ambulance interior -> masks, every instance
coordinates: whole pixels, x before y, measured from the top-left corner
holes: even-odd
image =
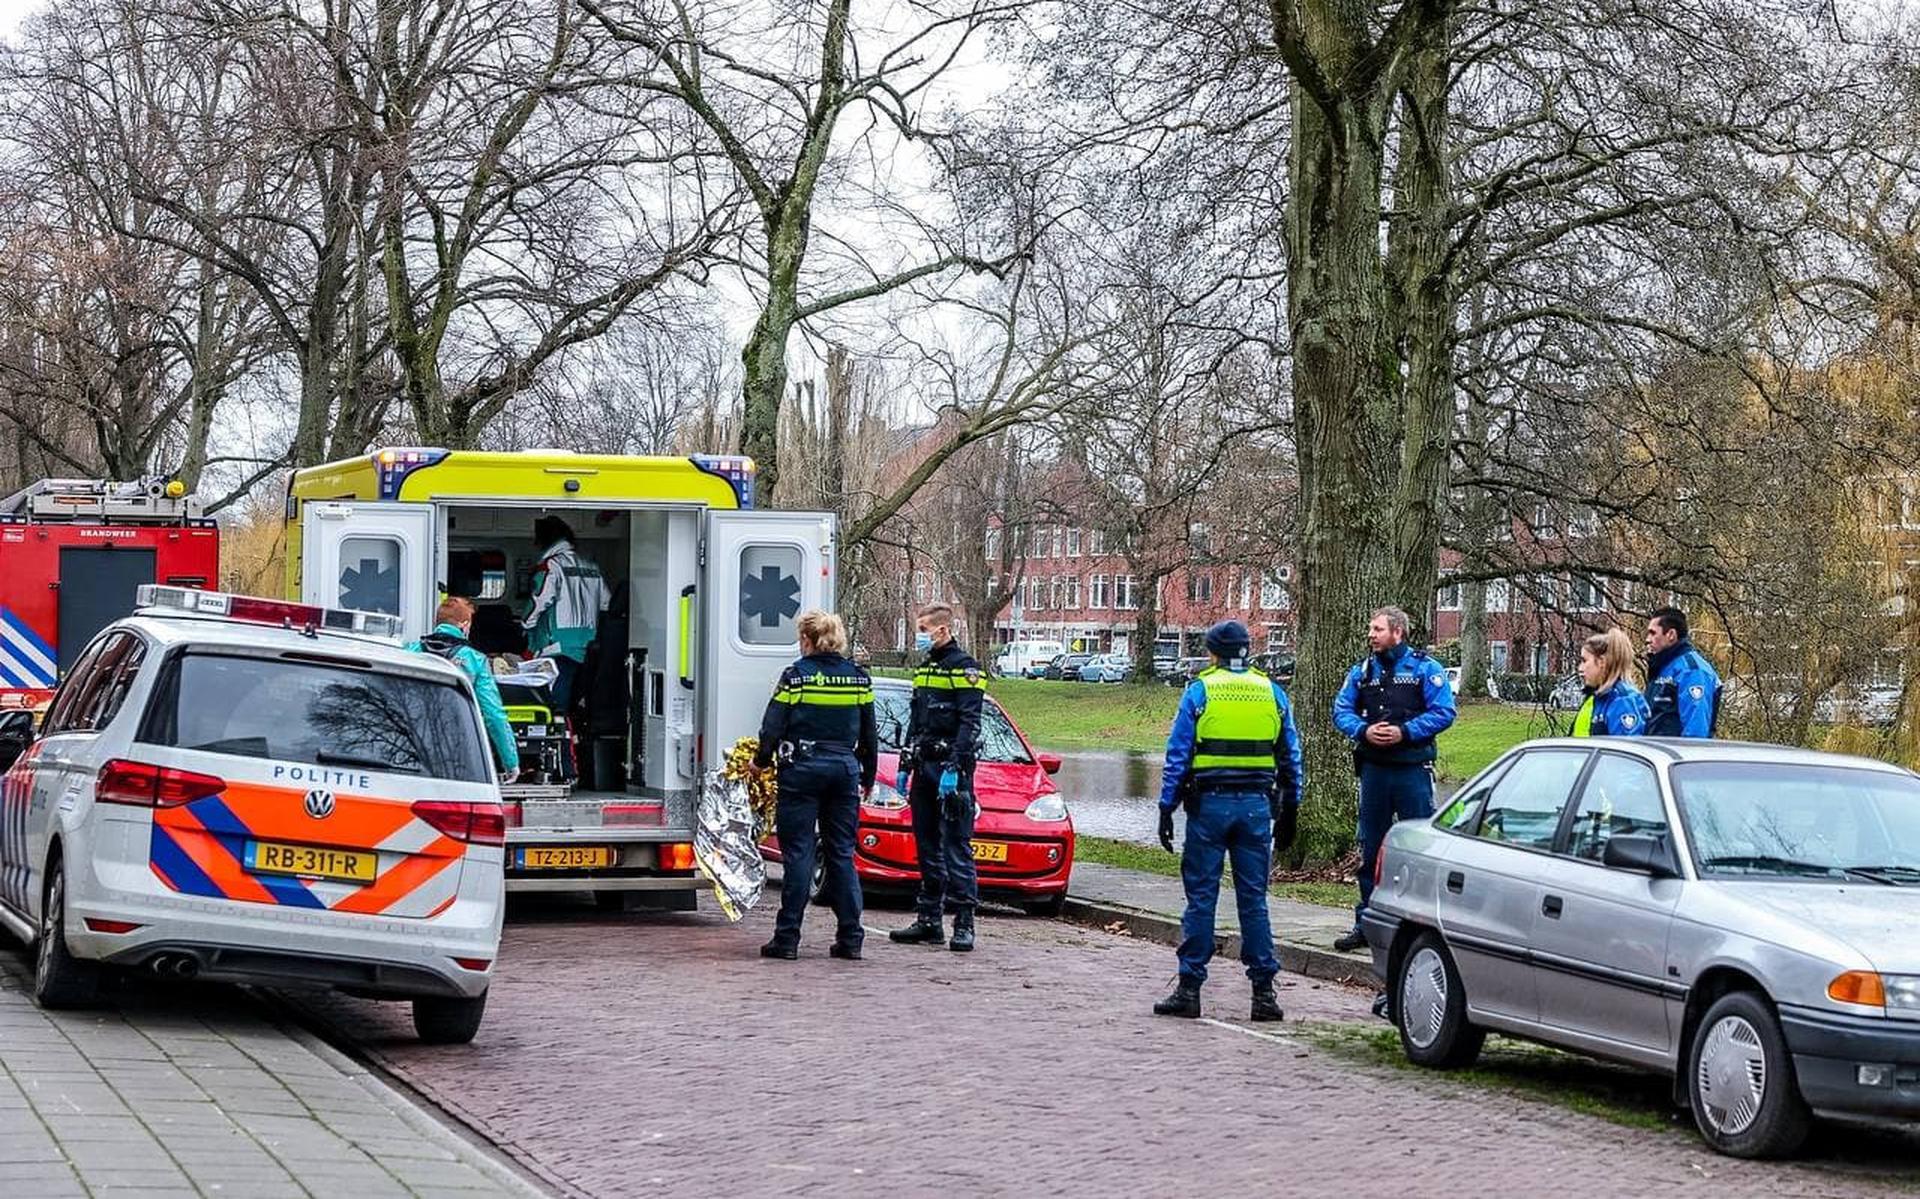
[[[490,502],[471,506],[445,505],[440,582],[445,593],[471,599],[477,607],[470,642],[487,655],[519,658],[542,647],[530,645],[522,623],[534,600],[533,580],[544,545],[535,545],[534,524],[541,516],[557,516],[572,529],[575,552],[598,565],[612,599],[575,681],[570,706],[575,795],[598,792],[666,798],[690,794],[693,780],[693,682],[680,637],[683,598],[697,582],[700,517],[698,510],[635,506],[610,508],[516,507]],[[552,785],[562,781],[555,754],[568,751],[544,691],[506,684],[502,690],[521,750],[523,783]]]

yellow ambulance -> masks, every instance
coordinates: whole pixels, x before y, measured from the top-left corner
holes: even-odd
[[[392,613],[410,639],[428,633],[441,595],[463,595],[477,605],[471,644],[503,663],[528,654],[521,618],[532,601],[531,579],[544,546],[534,544],[534,521],[550,514],[571,527],[577,552],[598,565],[613,599],[574,686],[573,721],[542,708],[539,688],[502,687],[533,778],[506,786],[509,891],[591,890],[604,906],[621,906],[636,895],[653,906],[691,908],[697,886],[692,850],[695,799],[701,778],[738,738],[752,734],[780,670],[798,654],[795,619],[803,610],[834,605],[836,528],[830,513],[755,511],[752,461],[738,456],[665,457],[592,455],[553,450],[497,452],[395,447],[295,472],[287,496],[288,596],[309,604]],[[548,770],[555,745],[576,764],[572,772]]]

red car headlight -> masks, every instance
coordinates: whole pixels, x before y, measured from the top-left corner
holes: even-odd
[[[1068,820],[1068,810],[1065,800],[1057,793],[1040,796],[1031,801],[1025,810],[1025,814],[1028,819],[1037,822],[1058,822]]]

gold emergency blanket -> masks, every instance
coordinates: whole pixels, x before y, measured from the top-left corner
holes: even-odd
[[[777,791],[772,771],[758,773],[750,768],[758,741],[746,737],[729,749],[721,769],[707,772],[697,807],[694,842],[697,867],[712,882],[721,910],[730,922],[736,922],[759,901],[765,890],[766,868],[758,845],[771,827]]]

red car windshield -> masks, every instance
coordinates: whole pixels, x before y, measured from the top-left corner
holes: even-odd
[[[988,698],[984,701],[976,760],[983,763],[1032,764],[1033,760],[1013,726],[994,700]],[[902,746],[909,717],[911,691],[907,687],[875,687],[875,714],[881,751],[897,753]]]

